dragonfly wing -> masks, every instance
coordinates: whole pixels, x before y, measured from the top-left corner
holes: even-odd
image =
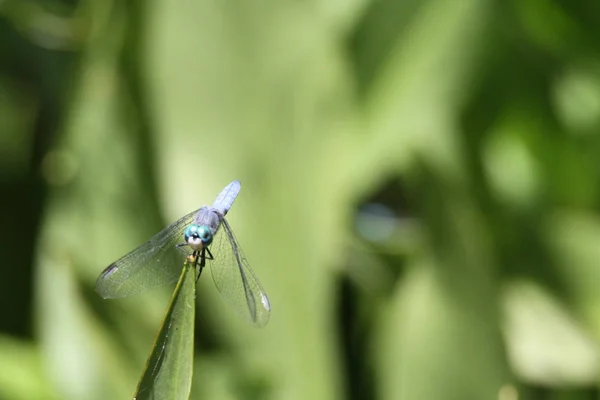
[[[165,228],[143,244],[110,265],[101,273],[96,283],[96,291],[104,298],[115,298],[126,297],[140,293],[144,291],[177,281],[181,271],[186,255],[186,250],[175,246],[184,242],[183,235],[184,230],[193,220],[198,210],[186,215]]]
[[[221,216],[221,228],[212,247],[214,258],[210,267],[215,285],[219,291],[230,304],[236,313],[247,319],[254,325],[261,327],[265,325],[268,321],[271,309],[268,297],[251,268],[226,219]]]

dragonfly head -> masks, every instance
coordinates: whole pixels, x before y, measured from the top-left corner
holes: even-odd
[[[186,229],[184,233],[184,237],[185,241],[192,249],[197,250],[207,247],[212,243],[213,237],[212,233],[208,227],[194,224],[190,224]]]

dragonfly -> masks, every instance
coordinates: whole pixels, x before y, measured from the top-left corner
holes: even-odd
[[[218,195],[212,206],[204,206],[187,214],[168,226],[144,243],[105,268],[98,278],[96,284],[96,290],[104,299],[129,297],[163,285],[174,283],[180,275],[186,258],[193,257],[197,272],[196,282],[206,265],[210,266],[214,283],[220,293],[232,307],[234,311],[256,326],[263,327],[268,321],[271,308],[268,297],[252,269],[237,240],[229,223],[225,217],[242,188],[240,182],[236,180],[227,185]]]

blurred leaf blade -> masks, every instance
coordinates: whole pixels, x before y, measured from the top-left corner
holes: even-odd
[[[0,335],[0,368],[0,398],[7,399],[54,399],[59,397],[54,392],[49,378],[43,368],[43,363],[37,346],[5,335]]]
[[[195,273],[194,262],[188,258],[185,263],[180,279],[175,290],[156,340],[135,394],[134,399],[138,400],[151,399],[188,399],[190,393],[193,373],[195,301]]]

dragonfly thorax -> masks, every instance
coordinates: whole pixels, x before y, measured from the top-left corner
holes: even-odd
[[[207,247],[212,243],[213,237],[211,230],[207,227],[202,225],[192,224],[185,229],[184,236],[185,241],[192,249],[197,250]]]

